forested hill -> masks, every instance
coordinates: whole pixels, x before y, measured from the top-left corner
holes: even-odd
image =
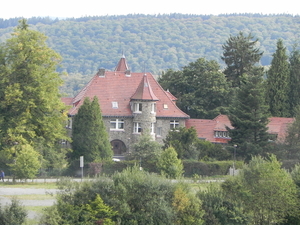
[[[171,68],[176,70],[201,57],[217,60],[221,65],[222,45],[230,35],[237,35],[240,30],[246,34],[250,32],[259,39],[260,47],[264,52],[261,62],[264,65],[268,65],[276,48],[276,42],[280,37],[290,52],[294,43],[299,43],[300,17],[286,14],[278,15],[244,14],[222,15],[217,16],[207,15],[186,15],[182,14],[160,15],[137,15],[88,17],[64,19],[62,20],[46,18],[29,18],[28,22],[32,29],[36,29],[44,33],[49,37],[48,41],[49,45],[63,56],[63,64],[59,71],[66,71],[70,74],[77,73],[87,76],[94,74],[98,68],[113,69],[124,51],[131,71],[149,71],[155,74],[159,74],[164,70]],[[20,18],[6,20],[0,19],[0,42],[4,41],[10,34]]]

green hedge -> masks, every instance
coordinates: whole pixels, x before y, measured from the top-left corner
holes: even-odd
[[[209,162],[189,161],[183,161],[184,169],[184,177],[192,177],[196,174],[200,176],[207,176],[224,175],[228,174],[229,168],[233,165],[233,161],[221,161]],[[124,169],[128,167],[139,166],[141,162],[133,160],[131,161],[123,161],[103,164],[103,168],[102,173],[107,175],[111,175],[115,172],[120,172]],[[155,162],[151,161],[145,162],[142,161],[141,163],[143,170],[153,173],[159,173],[156,167]],[[242,168],[243,165],[243,161],[236,161],[235,164],[236,168]]]

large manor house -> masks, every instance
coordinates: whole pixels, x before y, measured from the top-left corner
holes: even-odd
[[[130,152],[132,144],[136,143],[142,132],[147,130],[151,135],[153,139],[161,143],[171,129],[182,127],[188,128],[193,127],[197,130],[198,138],[218,144],[226,144],[230,139],[226,127],[231,127],[230,121],[226,115],[220,115],[211,120],[205,119],[193,119],[176,106],[176,97],[171,94],[168,90],[164,90],[156,80],[152,74],[148,72],[139,73],[131,72],[127,64],[125,55],[119,61],[114,71],[108,71],[104,69],[100,69],[83,89],[74,98],[62,98],[64,103],[71,106],[69,113],[69,121],[67,128],[72,130],[72,119],[87,97],[93,99],[97,95],[101,109],[103,120],[108,133],[114,155],[123,155]],[[293,118],[285,118],[274,117],[269,118],[268,131],[276,142],[284,139],[286,132],[287,126],[293,122]]]

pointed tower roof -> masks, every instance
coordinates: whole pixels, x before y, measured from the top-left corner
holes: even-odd
[[[138,87],[135,92],[131,98],[131,100],[146,100],[157,101],[159,100],[154,93],[148,80],[147,74],[145,73]]]
[[[123,53],[123,55],[119,61],[114,71],[123,72],[127,71],[128,69],[129,71],[129,68],[126,61],[125,55]]]

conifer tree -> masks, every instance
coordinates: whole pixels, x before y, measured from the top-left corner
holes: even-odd
[[[226,76],[228,81],[231,82],[232,87],[240,87],[241,83],[241,78],[244,73],[248,73],[255,65],[255,64],[259,62],[263,54],[260,49],[256,47],[258,40],[259,39],[251,40],[255,37],[251,33],[247,36],[244,36],[243,32],[239,32],[238,36],[230,36],[226,43],[222,46],[223,50],[223,55],[221,58],[227,66],[225,69],[224,73]]]
[[[267,96],[270,109],[272,116],[281,117],[290,117],[290,109],[288,100],[289,90],[289,68],[288,57],[286,53],[286,49],[283,44],[283,42],[280,38],[277,43],[277,47],[276,51],[273,55],[273,60],[272,58],[271,66],[267,74]]]
[[[268,125],[268,107],[265,103],[265,93],[263,87],[263,82],[262,78],[263,70],[262,68],[255,68],[251,76],[244,76],[241,84],[241,88],[237,92],[235,99],[230,111],[229,118],[234,129],[229,129],[230,137],[232,138],[231,143],[237,145],[239,150],[238,149],[237,154],[243,157],[248,158],[253,154],[257,154],[262,153],[262,147],[266,146],[268,142],[267,123]]]
[[[111,147],[106,129],[103,122],[101,113],[100,108],[97,97],[94,97],[92,103],[87,97],[84,101],[74,118],[72,133],[72,150],[73,148],[72,157],[74,159],[79,159],[83,155],[85,163],[87,163],[102,159],[106,159],[111,158],[113,153]]]
[[[295,113],[296,107],[300,105],[300,50],[295,47],[294,48],[289,59],[290,63],[290,71],[289,88],[290,92],[289,93],[289,99],[291,111],[291,116],[295,116]]]

